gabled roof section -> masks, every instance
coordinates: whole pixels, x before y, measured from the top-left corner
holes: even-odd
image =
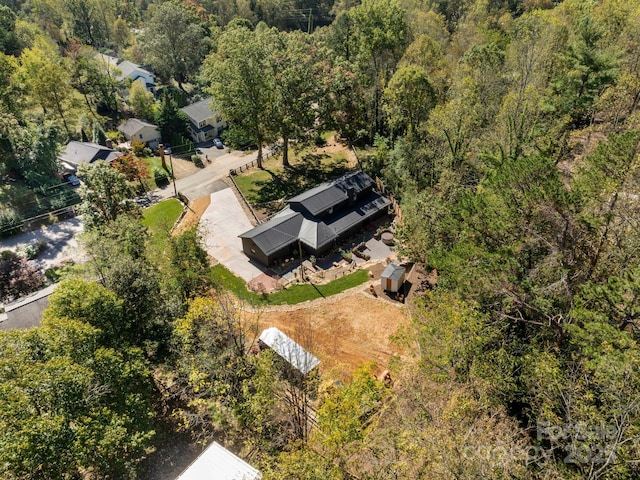
[[[0,323],[0,330],[25,329],[40,326],[42,314],[49,304],[49,297],[53,292],[57,288],[58,284],[53,284],[45,288],[29,295],[16,300],[10,303],[5,304],[6,320]]]
[[[215,112],[209,106],[213,98],[209,97],[202,100],[182,108],[181,110],[190,118],[190,120],[196,124],[196,126],[201,122],[215,116]]]
[[[374,182],[368,175],[361,171],[348,173],[329,182],[323,183],[301,194],[294,197],[286,202],[290,205],[299,205],[312,215],[316,216],[336,205],[348,199],[350,194],[357,196],[369,187],[373,186]]]
[[[336,239],[337,235],[335,231],[322,221],[317,222],[312,220],[304,219],[300,229],[299,236],[300,241],[306,245],[316,250],[322,249],[326,245],[330,243]]]
[[[103,160],[110,162],[123,155],[123,154],[107,147],[88,142],[84,142],[70,141],[57,157],[62,161],[76,166],[82,163],[91,163],[98,160]]]
[[[300,228],[304,218],[302,215],[289,209],[285,209],[268,221],[240,235],[239,238],[250,238],[267,256],[278,251],[290,244],[297,241]]]
[[[126,60],[119,63],[117,67],[121,72],[119,78],[121,79],[128,78],[132,78],[134,81],[137,77],[144,76],[150,76],[151,78],[155,78],[154,74],[146,69],[132,62]]]
[[[118,130],[129,136],[133,136],[134,135],[145,127],[158,128],[156,125],[134,118],[129,118],[126,122],[119,126],[118,125]]]
[[[262,474],[256,469],[214,441],[176,480],[258,480],[262,479]]]
[[[304,375],[308,373],[319,365],[320,361],[314,356],[276,327],[272,327],[263,331],[259,338],[264,343],[277,353],[281,357]]]
[[[382,273],[382,278],[389,278],[396,281],[399,281],[405,272],[405,268],[391,263],[387,265]]]
[[[375,216],[383,209],[387,207],[391,204],[390,200],[383,196],[377,193],[372,193],[364,199],[347,209],[342,210],[332,216],[333,217],[323,219],[327,226],[335,232],[336,236],[339,236],[352,228],[356,225],[363,222],[367,219]]]
[[[109,69],[113,69],[117,68],[117,66],[120,60],[117,58],[106,54],[100,53],[96,53],[95,57],[94,58],[103,63],[106,68]]]

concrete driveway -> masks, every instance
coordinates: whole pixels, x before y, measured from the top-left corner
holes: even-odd
[[[261,275],[264,271],[249,260],[242,250],[242,240],[237,236],[253,228],[241,206],[239,201],[230,187],[211,194],[211,203],[201,218],[199,228],[207,252],[233,273],[248,282]]]

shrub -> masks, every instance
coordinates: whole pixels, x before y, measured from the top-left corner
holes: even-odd
[[[197,154],[195,154],[191,156],[191,159],[194,164],[195,165],[200,168],[204,167],[201,156]]]
[[[4,237],[9,236],[20,231],[21,229],[23,219],[21,215],[15,209],[11,208],[4,208],[0,210],[0,237]]]
[[[44,239],[39,241],[30,243],[21,248],[20,254],[29,260],[32,260],[38,257],[42,251],[47,247],[47,243]]]
[[[168,173],[164,170],[159,168],[154,168],[153,170],[154,180],[156,184],[158,187],[166,185],[169,183],[169,177]]]
[[[136,139],[133,139],[131,143],[131,148],[135,155],[140,156],[142,155],[146,146],[146,143],[140,140]]]
[[[147,147],[146,146],[143,150],[143,155],[147,157],[149,157],[153,155],[153,152],[151,148]]]

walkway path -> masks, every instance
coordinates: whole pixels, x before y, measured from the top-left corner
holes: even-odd
[[[76,217],[58,223],[46,226],[34,231],[20,234],[8,238],[0,239],[0,251],[5,250],[17,251],[21,247],[30,243],[42,240],[47,242],[46,248],[38,258],[45,270],[46,269],[58,264],[67,259],[78,260],[79,247],[75,235],[83,231],[83,226],[80,218]]]

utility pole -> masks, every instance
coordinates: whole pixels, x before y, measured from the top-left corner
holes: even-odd
[[[313,23],[312,10],[313,9],[309,8],[308,25],[308,34],[311,34],[313,30]]]
[[[172,155],[173,154],[169,153],[170,164],[171,168],[171,176],[173,181],[174,191],[174,195],[177,199],[178,198],[177,189],[176,185],[175,178],[174,170],[172,162]]]

